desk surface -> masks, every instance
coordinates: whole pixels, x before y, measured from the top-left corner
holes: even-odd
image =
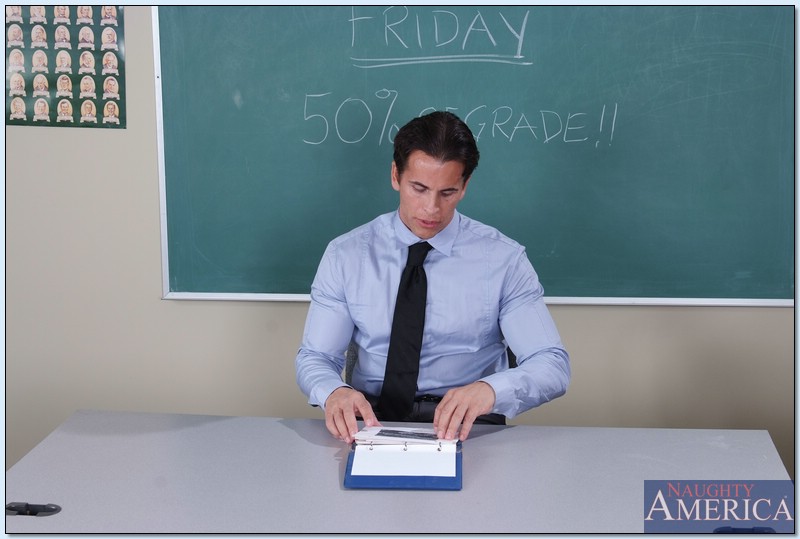
[[[644,479],[789,479],[767,431],[507,426],[475,426],[463,449],[463,491],[362,491],[342,488],[348,446],[331,438],[321,420],[78,411],[6,473],[6,502],[53,503],[63,507],[59,514],[44,517],[6,516],[6,532],[105,532],[275,532],[426,532],[642,532]]]

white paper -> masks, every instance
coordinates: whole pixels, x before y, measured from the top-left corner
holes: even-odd
[[[440,451],[439,446],[420,444],[396,445],[366,445],[360,444],[355,446],[355,453],[351,471],[351,475],[380,476],[421,476],[456,477],[456,444],[443,444]]]

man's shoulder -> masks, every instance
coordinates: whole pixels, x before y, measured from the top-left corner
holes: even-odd
[[[372,220],[346,232],[333,239],[330,243],[338,248],[344,248],[353,247],[365,243],[369,243],[377,236],[385,235],[392,226],[392,217],[395,213],[382,214]]]
[[[513,251],[525,250],[523,246],[515,240],[509,237],[496,228],[461,214],[460,231],[474,241],[481,241],[494,246],[496,248],[504,248]]]

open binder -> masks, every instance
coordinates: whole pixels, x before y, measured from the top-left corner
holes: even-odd
[[[387,427],[366,427],[357,434],[348,456],[344,482],[345,488],[381,489],[454,490],[460,490],[462,486],[462,444],[455,440],[439,440],[431,428]]]

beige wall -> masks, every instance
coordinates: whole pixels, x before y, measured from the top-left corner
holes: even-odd
[[[12,465],[76,409],[86,408],[228,415],[321,417],[318,411],[307,406],[294,381],[293,361],[307,309],[307,303],[162,301],[153,50],[149,7],[127,7],[126,12],[127,130],[6,127],[6,375],[7,467]],[[792,477],[794,465],[794,314],[791,308],[581,306],[556,305],[551,309],[573,360],[573,382],[567,396],[521,416],[516,422],[530,424],[768,429]]]

